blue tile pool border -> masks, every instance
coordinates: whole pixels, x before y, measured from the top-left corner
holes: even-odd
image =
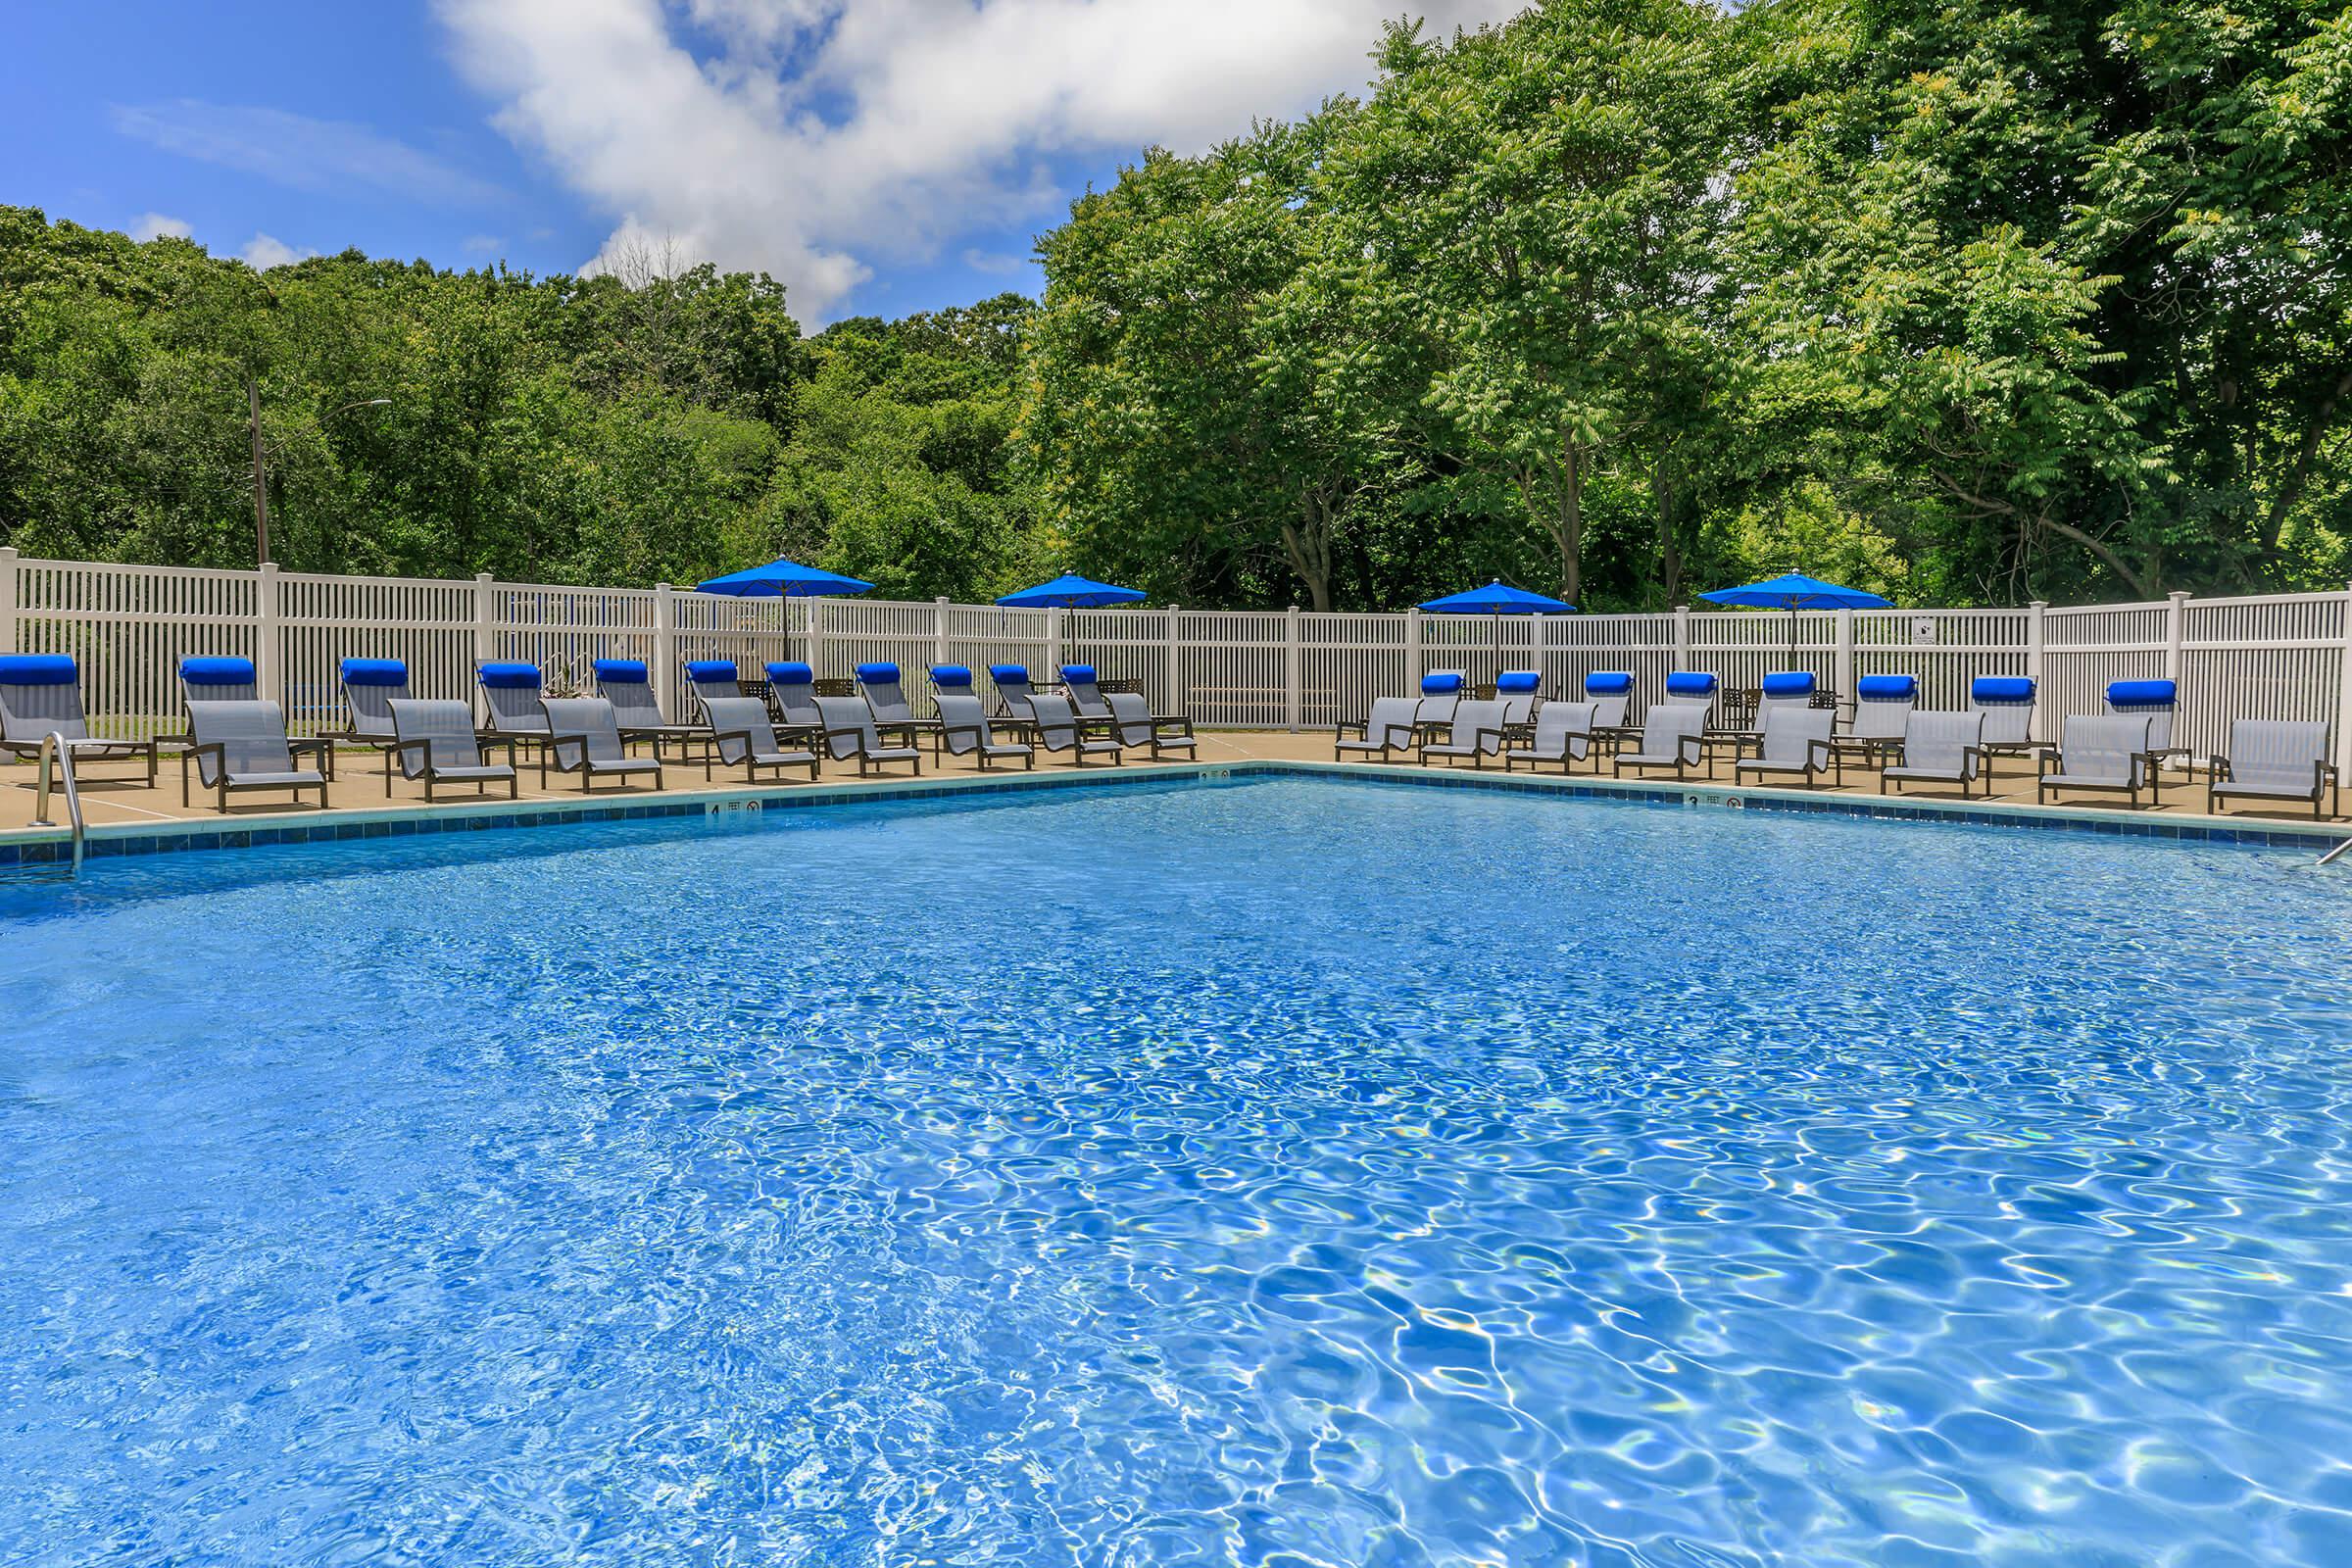
[[[115,824],[89,829],[85,854],[92,858],[656,818],[723,817],[731,812],[1081,789],[1098,791],[1146,784],[1275,776],[1342,778],[1406,788],[1460,788],[1642,805],[1937,822],[2324,850],[2352,836],[2347,824],[2147,815],[2105,808],[1820,794],[1785,789],[1749,789],[1698,781],[1671,783],[1369,763],[1243,759],[1235,761],[1142,766],[1113,773],[1072,771],[696,791],[575,802],[539,800],[214,820],[197,819],[169,826]],[[16,830],[0,835],[0,869],[52,864],[71,858],[68,843],[56,830]]]

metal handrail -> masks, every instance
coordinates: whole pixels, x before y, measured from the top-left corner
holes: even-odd
[[[72,853],[72,874],[77,877],[84,858],[86,832],[72,758],[72,746],[56,731],[44,735],[38,762],[38,781],[34,826],[56,826],[50,816],[53,763],[57,764],[70,818]]]
[[[2352,851],[2352,839],[2348,839],[2322,857],[2317,863],[2321,865],[2326,865]]]

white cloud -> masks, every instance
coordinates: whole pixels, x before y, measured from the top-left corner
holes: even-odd
[[[131,236],[140,244],[165,236],[186,239],[192,237],[193,227],[187,220],[154,212],[149,212],[142,215],[130,228]]]
[[[318,252],[314,249],[297,250],[266,232],[257,232],[238,254],[250,267],[263,271],[318,256]]]
[[[619,221],[604,257],[666,237],[691,255],[782,276],[803,316],[822,320],[883,257],[931,255],[942,240],[996,224],[1052,221],[1068,197],[1047,171],[1054,157],[1163,145],[1191,153],[1248,129],[1250,119],[1299,114],[1330,93],[1363,85],[1382,23],[1400,11],[1396,0],[435,0],[466,74],[500,103],[495,123]],[[1432,29],[1499,19],[1522,9],[1527,0],[1421,0]]]
[[[357,123],[318,120],[267,108],[217,105],[190,98],[145,105],[115,107],[111,112],[116,130],[180,156],[237,170],[305,192],[321,193],[365,187],[435,207],[493,205],[507,198],[498,186],[441,160]]]

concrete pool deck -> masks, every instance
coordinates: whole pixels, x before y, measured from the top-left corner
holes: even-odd
[[[820,782],[748,785],[722,768],[707,783],[701,764],[669,764],[663,790],[606,788],[584,797],[576,781],[555,773],[543,790],[535,766],[523,765],[518,801],[450,796],[427,807],[419,787],[396,777],[387,799],[379,754],[363,748],[342,751],[324,812],[273,792],[235,798],[224,814],[201,789],[183,806],[176,755],[165,753],[156,787],[146,786],[142,770],[122,762],[89,764],[80,792],[93,856],[320,837],[370,836],[533,820],[721,810],[754,803],[837,800],[1154,777],[1183,777],[1235,765],[1271,764],[1362,776],[1418,778],[1704,804],[1880,814],[2077,825],[2102,831],[2264,839],[2325,847],[2350,836],[2344,815],[2318,820],[2295,806],[2206,814],[2204,779],[2172,771],[2161,804],[2132,808],[2116,796],[2076,796],[2044,808],[2036,804],[2032,760],[2002,759],[1988,797],[1929,790],[1882,797],[1874,769],[1849,767],[1846,785],[1808,789],[1737,784],[1728,760],[1680,782],[1667,773],[1617,780],[1608,769],[1536,773],[1403,763],[1334,763],[1329,731],[1203,731],[1196,762],[1131,760],[1120,766],[1087,766],[1042,756],[1035,771],[1002,767],[986,772],[954,758],[914,778],[858,780],[853,769],[829,768]],[[0,862],[48,860],[65,836],[56,828],[36,828],[33,766],[0,766]],[[62,797],[51,813],[63,820]]]

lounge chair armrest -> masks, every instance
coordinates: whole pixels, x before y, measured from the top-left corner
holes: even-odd
[[[1191,738],[1194,734],[1194,722],[1189,715],[1161,715],[1153,717],[1152,724],[1157,732]]]
[[[1707,741],[1704,736],[1679,735],[1677,739],[1677,754],[1679,759],[1688,763],[1696,763],[1705,760]]]
[[[1336,739],[1344,739],[1351,734],[1362,739],[1369,740],[1370,721],[1368,717],[1362,720],[1350,721],[1342,721],[1334,725]]]
[[[853,743],[852,755],[862,755],[864,751],[864,730],[860,727],[838,728],[826,727],[819,732],[819,740],[828,744],[838,739],[847,739]]]
[[[571,771],[586,764],[586,738],[581,736],[551,737],[547,748],[553,752],[558,767],[564,771]]]

